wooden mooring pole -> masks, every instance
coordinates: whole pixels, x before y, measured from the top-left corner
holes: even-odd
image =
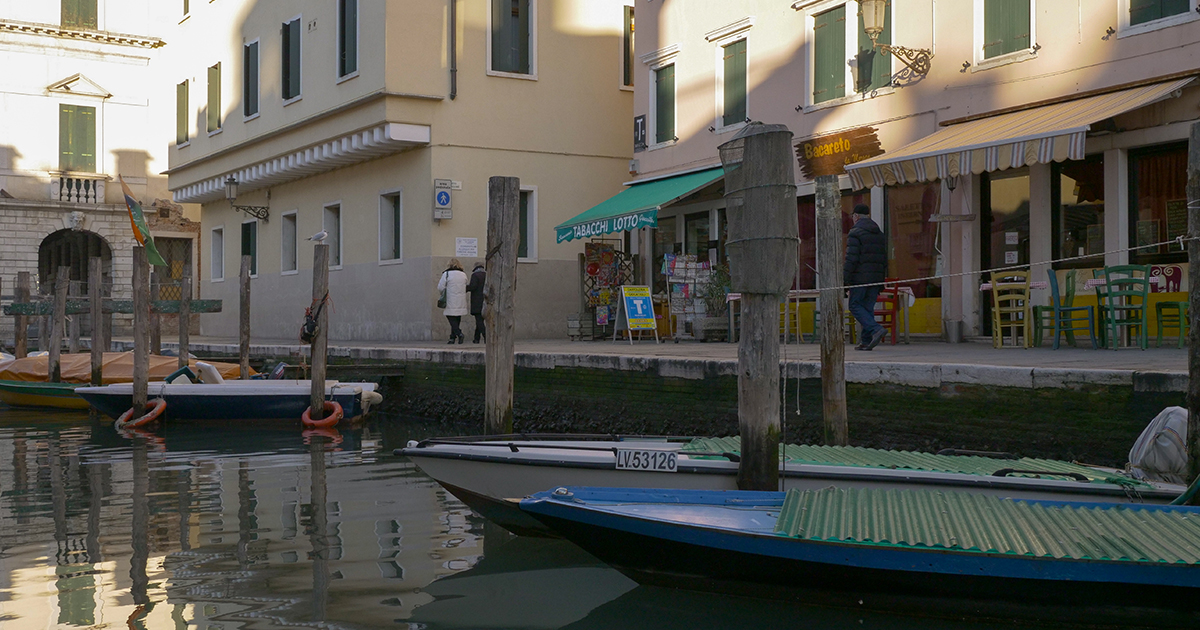
[[[17,358],[25,358],[28,353],[28,315],[15,315],[15,341],[14,353]],[[18,272],[15,299],[18,303],[28,303],[30,299],[30,274],[26,271]]]
[[[1200,478],[1200,239],[1200,216],[1200,121],[1191,125],[1189,137],[1186,192],[1188,213],[1188,232],[1189,240],[1187,246],[1189,270],[1189,304],[1188,321],[1190,326],[1189,333],[1188,359],[1189,381],[1187,396],[1188,420],[1188,481],[1193,482]],[[1200,496],[1193,495],[1190,505],[1200,505]]]
[[[519,241],[519,215],[520,183],[518,178],[495,176],[488,180],[488,198],[487,251],[485,261],[485,327],[487,332],[485,340],[485,432],[492,435],[512,433],[513,424],[514,336],[516,264]]]
[[[249,359],[250,355],[250,321],[251,295],[250,284],[251,268],[253,260],[250,255],[243,255],[241,260],[240,279],[240,306],[239,329],[239,354],[240,378],[244,380],[249,379],[250,375]]]
[[[90,362],[91,371],[90,376],[90,382],[93,387],[102,385],[103,352],[106,346],[103,333],[102,292],[102,259],[98,257],[91,257],[88,261],[88,289],[90,313],[91,335]]]
[[[132,288],[133,292],[134,366],[132,407],[135,411],[135,415],[141,415],[147,403],[149,360],[148,320],[150,315],[150,309],[148,279],[149,273],[146,251],[143,246],[133,246]]]
[[[67,316],[68,344],[68,352],[72,354],[77,354],[80,350],[80,318],[77,313],[76,315]],[[77,283],[68,280],[68,298],[74,297],[76,298],[80,297],[80,288]]]
[[[826,444],[844,446],[849,444],[845,379],[845,347],[843,337],[844,316],[841,287],[843,283],[843,263],[841,195],[837,175],[821,175],[816,178],[817,259],[820,288],[818,307],[822,317],[821,338],[821,375],[823,399],[824,439]]]
[[[156,355],[161,355],[161,316],[156,312],[150,312],[150,353]],[[149,294],[151,302],[157,302],[161,296],[161,288],[160,281],[161,277],[158,270],[152,268],[150,272],[150,285]]]
[[[61,367],[60,362],[63,331],[66,317],[66,306],[70,272],[70,268],[66,266],[58,266],[54,289],[54,307],[50,332],[49,359],[49,378],[51,382],[61,382]]]
[[[319,420],[324,418],[325,382],[327,359],[327,336],[328,310],[323,303],[327,296],[329,275],[329,246],[324,243],[316,243],[314,247],[313,282],[313,311],[316,316],[317,331],[310,345],[311,373],[310,419]]]
[[[178,368],[189,366],[190,342],[190,323],[192,292],[192,285],[190,271],[185,271],[180,282],[180,311],[178,316],[179,326],[179,339]]]

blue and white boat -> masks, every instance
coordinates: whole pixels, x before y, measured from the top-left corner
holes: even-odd
[[[557,533],[640,582],[664,586],[879,607],[904,602],[917,607],[941,606],[947,598],[982,616],[1007,615],[1013,607],[1072,615],[1077,606],[1088,607],[1106,621],[1113,606],[1154,609],[1152,623],[1200,624],[1200,507],[1016,499],[963,492],[923,489],[835,488],[766,492],[561,487],[520,500],[520,508]]]

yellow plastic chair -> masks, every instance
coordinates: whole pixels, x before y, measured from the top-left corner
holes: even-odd
[[[1031,328],[1032,316],[1029,294],[1029,271],[1007,271],[996,274],[992,280],[992,328],[993,344],[995,348],[1004,347],[1005,329],[1010,330],[1013,347],[1030,347],[1032,342]]]

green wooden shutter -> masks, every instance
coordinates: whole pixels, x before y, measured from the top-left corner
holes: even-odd
[[[258,41],[244,47],[243,97],[244,115],[248,117],[258,113],[259,109],[259,80]]]
[[[865,26],[861,11],[858,12],[858,83],[855,91],[866,92],[888,86],[891,82],[892,72],[892,60],[891,56],[874,47],[872,41],[865,31]],[[888,2],[885,15],[884,30],[879,34],[875,43],[883,45],[890,45],[892,4]]]
[[[60,138],[60,170],[75,172],[95,172],[95,107],[68,105],[61,105],[59,134]]]
[[[189,0],[183,0],[183,15],[186,15],[185,16],[189,14]]]
[[[250,255],[251,259],[250,273],[257,276],[257,222],[242,223],[241,256]]]
[[[985,59],[1029,48],[1033,45],[1030,36],[1031,29],[1030,14],[1030,0],[984,0],[984,41],[982,46]]]
[[[742,39],[723,48],[724,56],[724,104],[723,125],[728,126],[744,121],[747,116],[747,67],[746,40]]]
[[[62,0],[60,22],[63,27],[83,29],[96,29],[98,25],[97,0]]]
[[[221,128],[221,97],[220,84],[221,78],[220,63],[208,68],[207,99],[206,113],[207,117],[207,131],[212,132]]]
[[[300,95],[301,91],[300,50],[301,43],[300,20],[297,19],[283,25],[282,47],[283,51],[282,68],[283,99],[290,99]]]
[[[630,6],[624,6],[623,57],[623,86],[634,86],[634,84],[634,21],[634,7]]]
[[[846,51],[845,4],[839,7],[814,16],[814,57],[813,102],[818,103],[845,96]]]
[[[660,143],[671,141],[675,138],[675,66],[672,64],[656,70],[656,86],[655,125],[656,129],[655,142]]]
[[[1135,25],[1187,12],[1189,8],[1189,0],[1129,0],[1130,24]]]
[[[345,76],[357,71],[358,44],[357,39],[358,31],[357,0],[339,0],[339,19],[340,23],[339,42],[339,76]]]
[[[519,197],[519,235],[518,258],[528,258],[528,253],[529,209],[528,204],[530,192],[525,191],[521,191]]]
[[[189,119],[188,96],[188,81],[186,80],[177,85],[177,129],[176,144],[183,144],[189,141]]]

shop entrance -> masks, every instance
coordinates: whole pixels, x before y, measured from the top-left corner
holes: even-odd
[[[981,237],[981,269],[985,270],[1029,264],[1030,188],[1029,171],[1027,167],[1000,172],[986,173],[981,177],[981,226],[984,231]],[[982,331],[984,335],[992,335],[990,296],[981,296]],[[991,281],[992,273],[982,273],[981,278],[983,282]]]

